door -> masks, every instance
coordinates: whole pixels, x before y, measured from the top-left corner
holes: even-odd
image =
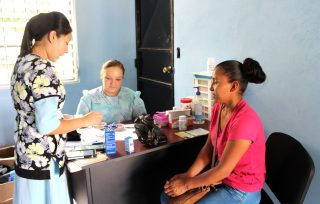
[[[138,88],[141,92],[141,97],[144,101],[148,113],[153,114],[157,111],[162,111],[172,109],[174,102],[174,81],[173,58],[173,0],[136,0],[136,48],[137,46],[136,54],[137,58],[135,63],[137,70],[137,82]]]

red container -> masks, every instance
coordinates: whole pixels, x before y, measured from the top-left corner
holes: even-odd
[[[192,99],[190,98],[182,98],[180,99],[181,107],[184,109],[191,109]]]

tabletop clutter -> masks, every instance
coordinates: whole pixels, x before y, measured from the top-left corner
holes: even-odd
[[[126,124],[118,123],[114,123],[108,124],[103,122],[99,125],[84,129],[77,130],[78,133],[84,137],[79,137],[82,143],[72,147],[67,147],[67,156],[69,160],[90,157],[96,157],[99,152],[105,153],[108,157],[117,154],[116,140],[124,140],[125,151],[129,154],[134,153],[134,140],[137,139],[143,144],[149,146],[156,146],[167,142],[166,136],[162,133],[161,128],[167,127],[170,128],[178,128],[179,131],[177,135],[181,137],[188,138],[204,133],[204,130],[193,132],[187,131],[188,127],[194,124],[203,124],[204,122],[202,102],[201,101],[199,87],[193,87],[197,89],[196,93],[194,97],[190,97],[180,98],[180,107],[173,107],[172,110],[168,110],[161,112],[157,112],[153,115],[147,114],[140,115],[135,119],[133,124],[128,128]],[[120,139],[119,138],[120,133],[122,135]]]
[[[201,101],[199,87],[197,86],[198,87],[193,87],[197,89],[196,93],[194,97],[189,97],[181,98],[180,101],[180,107],[173,107],[173,109],[172,110],[168,110],[164,112],[158,112],[153,115],[154,123],[160,127],[179,128],[179,130],[184,130],[188,129],[185,127],[195,124],[204,124],[203,109],[202,103]]]

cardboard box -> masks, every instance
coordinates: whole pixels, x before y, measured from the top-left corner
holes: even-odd
[[[14,188],[14,181],[10,181],[12,182],[3,183],[5,184],[0,184],[0,204],[8,203],[12,203]]]
[[[14,166],[14,146],[6,146],[4,147],[0,147],[0,164],[6,165],[12,167]]]
[[[169,128],[178,128],[179,126],[179,118],[174,118],[170,120],[169,124]],[[193,125],[194,116],[187,116],[187,126],[189,126]]]
[[[14,185],[14,181],[13,181],[1,184],[0,185],[0,204],[12,204],[13,199]],[[5,147],[1,147],[0,150],[0,164],[6,165],[12,167],[14,166],[14,146],[9,146]]]
[[[191,110],[189,109],[179,109],[177,110],[171,110],[166,112],[166,113],[168,116],[169,124],[169,128],[178,128],[179,124],[179,116],[183,115],[187,116],[187,126],[192,125],[193,123],[193,116],[191,116]]]
[[[0,147],[0,158],[6,158],[13,157],[14,155],[14,146],[12,145],[10,146]]]

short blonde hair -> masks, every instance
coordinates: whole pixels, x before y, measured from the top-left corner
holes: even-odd
[[[111,59],[113,60],[109,60],[105,62],[102,66],[100,73],[100,78],[102,78],[104,72],[107,68],[112,67],[117,67],[121,68],[121,69],[123,73],[123,77],[124,77],[125,71],[123,64],[119,61],[117,60]]]

